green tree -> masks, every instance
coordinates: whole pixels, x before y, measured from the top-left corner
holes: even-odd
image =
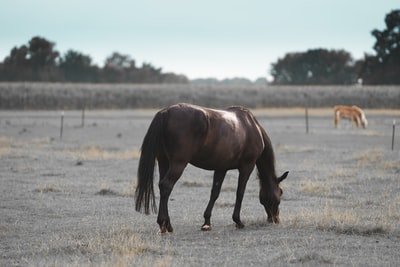
[[[98,70],[97,66],[92,65],[92,60],[90,56],[81,53],[73,50],[68,50],[65,54],[60,60],[59,67],[63,75],[65,81],[74,82],[97,82],[97,78]]]
[[[29,42],[28,51],[28,58],[29,64],[33,72],[33,80],[46,81],[52,81],[59,80],[60,76],[58,71],[56,67],[56,60],[59,56],[59,52],[54,49],[55,44],[49,41],[44,38],[36,36],[32,38]]]
[[[161,68],[156,68],[148,63],[143,63],[142,67],[137,67],[135,62],[130,56],[115,52],[105,60],[105,66],[101,69],[92,64],[92,60],[89,56],[73,50],[69,50],[60,58],[59,52],[54,49],[55,44],[41,37],[36,36],[31,39],[28,44],[13,48],[8,56],[0,64],[0,81],[58,81],[81,82],[99,82],[122,83],[187,83],[188,79],[183,75],[177,75],[173,73],[162,73]]]
[[[24,45],[20,47],[15,47],[11,49],[10,55],[5,58],[2,66],[1,71],[0,80],[5,81],[32,80],[32,72],[29,65],[28,56],[28,47]]]
[[[400,84],[400,10],[394,10],[387,14],[385,18],[386,29],[380,31],[376,29],[372,30],[372,35],[377,39],[373,47],[376,53],[375,57],[371,55],[366,55],[363,61],[359,63],[359,73],[365,84]]]
[[[56,60],[59,55],[59,53],[53,49],[55,44],[43,38],[39,37],[33,37],[29,42],[29,48],[28,46],[29,56],[29,60],[32,67],[37,69],[47,67],[52,67],[56,65]]]
[[[29,42],[28,46],[24,45],[20,47],[15,47],[11,50],[10,55],[5,58],[3,65],[1,78],[2,80],[17,81],[54,81],[60,79],[60,74],[56,65],[56,60],[58,57],[59,53],[54,50],[54,43],[50,42],[43,38],[39,37],[33,37]]]
[[[272,64],[271,73],[274,79],[273,83],[278,84],[295,84],[299,85],[312,84],[348,84],[355,83],[356,78],[353,67],[353,60],[350,54],[343,50],[313,49],[303,53],[287,53],[283,59],[278,59],[278,62]]]
[[[137,81],[141,83],[161,83],[162,81],[162,68],[155,68],[152,64],[148,63],[143,63],[141,68],[138,70]]]
[[[189,79],[184,75],[181,75],[173,73],[166,73],[162,74],[162,83],[189,83]]]
[[[115,52],[106,59],[104,67],[102,70],[102,81],[114,83],[135,82],[135,74],[136,70],[135,61],[128,55],[122,54]]]

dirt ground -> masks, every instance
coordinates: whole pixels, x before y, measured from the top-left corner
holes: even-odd
[[[289,176],[282,184],[284,193],[281,205],[281,224],[269,225],[258,199],[258,183],[254,172],[246,190],[241,216],[246,228],[238,230],[231,219],[235,198],[237,171],[229,171],[212,216],[213,231],[201,232],[202,216],[210,194],[213,173],[189,166],[173,190],[170,203],[170,216],[175,230],[173,234],[159,235],[155,214],[147,216],[134,211],[134,192],[140,145],[155,110],[86,111],[83,128],[80,111],[69,111],[64,114],[62,138],[60,134],[61,116],[60,111],[0,111],[0,266],[299,266],[397,266],[400,261],[400,138],[397,132],[394,150],[391,149],[393,119],[400,123],[400,110],[367,110],[368,129],[356,129],[347,121],[342,121],[338,129],[333,128],[332,110],[309,109],[309,132],[306,133],[304,110],[299,109],[281,110],[254,110],[254,112],[272,140],[276,155],[278,175],[289,169]]]

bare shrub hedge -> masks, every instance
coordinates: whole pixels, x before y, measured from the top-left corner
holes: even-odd
[[[396,109],[400,108],[400,86],[283,86],[261,85],[227,85],[163,84],[85,84],[63,83],[0,83],[0,109],[39,109],[43,110],[60,109],[120,109],[143,108],[158,108],[179,102],[185,102],[214,107],[224,107],[232,105],[241,105],[253,108],[284,107],[330,107],[337,104],[350,105],[358,105],[364,108],[385,108]]]

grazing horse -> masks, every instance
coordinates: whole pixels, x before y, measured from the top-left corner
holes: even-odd
[[[354,106],[344,106],[340,105],[338,106],[334,106],[334,124],[336,128],[341,118],[345,118],[351,120],[354,124],[357,129],[361,123],[362,128],[366,128],[368,124],[368,122],[362,109],[357,106],[353,105]]]
[[[238,169],[239,175],[235,206],[232,218],[238,228],[245,227],[240,218],[240,212],[246,184],[255,166],[257,166],[260,183],[260,188],[259,198],[268,216],[268,221],[272,223],[279,223],[279,207],[282,191],[278,184],[287,177],[288,171],[280,177],[276,177],[274,154],[269,137],[250,111],[241,107],[231,107],[226,110],[217,110],[188,104],[180,103],[160,110],[153,119],[145,136],[142,144],[137,177],[138,179],[136,191],[136,210],[140,212],[144,208],[144,213],[149,214],[151,208],[156,213],[156,208],[153,185],[155,161],[157,158],[160,178],[159,185],[160,195],[159,210],[157,220],[161,233],[173,232],[168,211],[168,199],[175,184],[180,177],[188,163],[200,168],[208,170],[214,170],[213,182],[210,199],[204,214],[205,221],[201,230],[211,230],[211,224],[210,220],[213,207],[219,195],[224,178],[228,170]]]

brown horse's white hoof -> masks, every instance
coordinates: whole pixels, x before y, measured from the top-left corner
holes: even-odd
[[[202,226],[201,229],[203,231],[210,231],[212,229],[211,225],[208,225],[206,224]]]
[[[173,233],[173,230],[171,229],[167,231],[168,230],[164,227],[162,228],[160,228],[159,232],[157,233],[162,235],[166,234]]]
[[[160,234],[171,233],[173,232],[173,229],[170,223],[169,222],[167,223],[162,223],[160,226],[159,234],[160,232]]]

